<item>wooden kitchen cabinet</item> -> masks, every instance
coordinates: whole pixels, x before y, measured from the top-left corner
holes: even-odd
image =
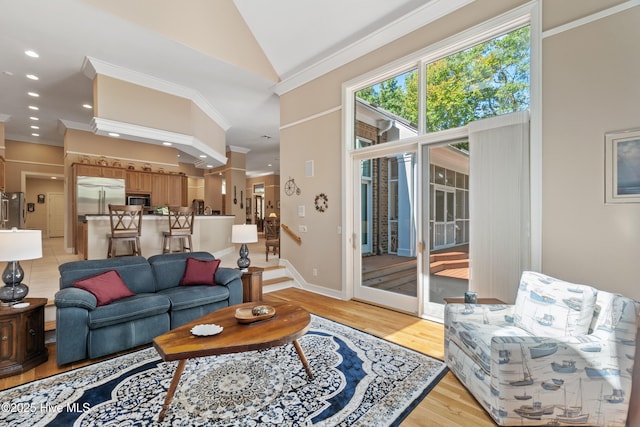
[[[0,191],[4,191],[5,189],[5,163],[4,159],[0,157]]]
[[[23,302],[28,302],[30,306],[23,308],[0,307],[0,377],[4,377],[22,373],[48,360],[48,351],[45,345],[44,332],[44,308],[47,302],[47,298],[25,298]]]
[[[153,206],[187,206],[187,184],[188,184],[186,176],[180,175],[154,174],[151,196]]]
[[[153,206],[169,206],[168,192],[169,194],[169,184],[168,175],[164,174],[156,174],[152,182],[151,202]]]
[[[176,175],[170,175],[168,178],[168,204],[171,206],[190,206],[187,199],[188,187],[188,181],[186,176]]]
[[[154,175],[150,173],[133,171],[126,171],[126,177],[125,186],[127,192],[138,193],[150,194],[152,191],[152,184]]]

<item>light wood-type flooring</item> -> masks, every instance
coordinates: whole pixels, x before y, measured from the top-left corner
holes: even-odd
[[[287,301],[300,305],[310,312],[350,326],[371,334],[442,360],[444,356],[443,351],[443,325],[357,301],[342,301],[294,288],[290,288],[265,294],[264,301]],[[494,426],[496,425],[481,407],[459,382],[449,371],[426,397],[409,415],[401,425],[405,427],[414,426]],[[55,363],[55,343],[47,344],[49,351],[49,360],[23,374],[0,379],[0,389],[4,389],[92,363],[96,360],[70,364],[60,368]]]

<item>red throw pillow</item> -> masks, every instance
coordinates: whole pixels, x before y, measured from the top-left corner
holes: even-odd
[[[216,285],[214,275],[218,268],[221,260],[217,259],[213,260],[200,260],[192,257],[188,257],[184,274],[179,285],[185,286],[194,285]]]
[[[136,295],[126,286],[117,270],[110,270],[103,273],[73,282],[73,286],[87,291],[93,294],[97,300],[97,306],[104,306],[114,301]]]

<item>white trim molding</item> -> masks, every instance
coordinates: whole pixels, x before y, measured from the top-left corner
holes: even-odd
[[[226,132],[231,126],[230,122],[218,111],[211,105],[207,99],[198,92],[192,89],[136,71],[119,66],[91,57],[85,57],[81,69],[86,76],[93,80],[97,73],[144,87],[191,100],[196,105],[212,120],[222,128]]]
[[[98,135],[107,136],[112,132],[120,134],[122,138],[129,140],[157,145],[162,145],[163,142],[169,142],[176,145],[176,148],[192,156],[197,159],[202,152],[209,157],[207,160],[199,160],[195,162],[196,167],[203,168],[211,166],[215,168],[221,166],[225,165],[227,160],[226,153],[220,153],[209,146],[194,136],[131,124],[117,121],[94,117],[91,122],[91,127],[93,132]]]
[[[601,11],[556,27],[545,31],[542,34],[542,39],[550,37],[596,21],[624,11],[637,6],[640,6],[640,0],[631,0],[620,4]]]
[[[288,76],[283,76],[283,80],[275,85],[274,92],[278,95],[282,95],[339,67],[370,52],[435,21],[473,2],[475,0],[431,0],[425,5],[373,32],[367,37],[339,50],[325,59],[314,64],[295,74]]]

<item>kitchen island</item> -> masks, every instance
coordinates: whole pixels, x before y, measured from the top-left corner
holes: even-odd
[[[204,215],[194,217],[194,228],[192,237],[193,251],[204,251],[214,254],[219,253],[233,246],[231,242],[231,231],[235,216]],[[87,226],[86,259],[107,259],[108,237],[111,231],[109,215],[86,215]],[[141,232],[141,239],[142,255],[147,258],[153,255],[162,253],[163,232],[169,230],[169,223],[168,216],[158,215],[144,215]],[[117,247],[117,253],[126,253],[127,247]]]

